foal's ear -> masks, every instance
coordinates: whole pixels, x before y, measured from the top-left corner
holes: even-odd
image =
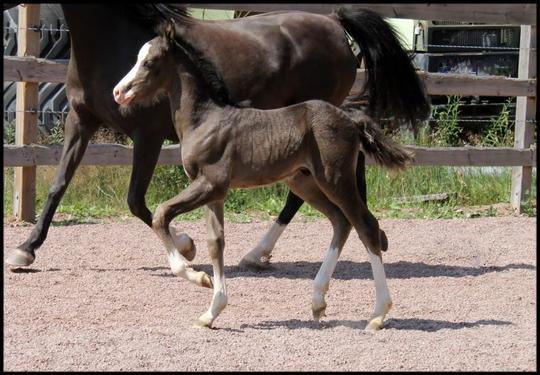
[[[175,33],[175,24],[173,20],[168,20],[163,31],[163,35],[165,38],[168,44],[174,44],[176,31]]]

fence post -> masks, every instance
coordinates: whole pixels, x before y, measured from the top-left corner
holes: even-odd
[[[16,122],[15,145],[25,145],[35,142],[37,138],[38,83],[18,82],[16,86]],[[15,217],[19,220],[35,222],[36,176],[36,166],[15,168],[14,195],[14,205],[13,210]],[[19,7],[18,20],[18,56],[34,56],[39,57],[40,49],[40,33],[38,29],[31,29],[40,25],[40,4],[27,4]]]
[[[517,97],[516,104],[516,114],[515,133],[514,148],[529,148],[533,141],[534,128],[535,124],[528,121],[535,120],[536,116],[536,96],[532,97]],[[518,78],[529,79],[536,78],[536,25],[522,25],[521,27]],[[512,182],[511,203],[513,208],[520,214],[522,210],[522,203],[528,191],[530,191],[532,183],[532,166],[524,166],[522,167],[513,167],[512,174]]]

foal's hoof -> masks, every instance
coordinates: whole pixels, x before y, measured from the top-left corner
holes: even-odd
[[[326,303],[325,305],[315,308],[316,307],[312,307],[312,311],[314,320],[318,322],[320,319],[321,318],[326,316],[325,312],[326,308]]]
[[[371,319],[369,323],[367,325],[365,329],[365,331],[375,332],[381,330],[384,326],[382,317],[376,317],[372,319]]]
[[[200,271],[199,274],[199,285],[212,289],[213,288],[213,284],[211,279],[209,275],[204,272]]]
[[[388,313],[392,307],[392,302],[389,298],[383,305],[382,311],[378,310],[374,313],[370,319],[370,320],[365,329],[367,331],[376,331],[381,330],[384,326],[384,318]]]
[[[381,250],[383,251],[387,251],[388,247],[388,240],[386,235],[384,231],[382,230],[380,230],[380,242]]]
[[[206,314],[201,315],[195,323],[194,323],[193,327],[196,328],[203,328],[212,329],[212,325],[213,319],[209,315],[208,313],[204,313]]]
[[[243,257],[239,264],[240,269],[241,268],[256,271],[266,270],[271,268],[271,265],[270,260],[271,256],[259,258],[254,258],[249,256],[249,254]]]
[[[212,329],[212,325],[208,323],[201,321],[198,320],[197,322],[193,324],[193,328],[206,329]]]
[[[12,250],[8,256],[5,260],[5,262],[11,269],[15,269],[20,267],[24,267],[28,266],[33,263],[35,259],[35,255],[33,253],[16,248],[16,249]]]
[[[172,235],[172,236],[175,247],[182,255],[185,258],[189,261],[193,260],[196,254],[196,247],[194,242],[187,234],[183,233],[176,233]]]

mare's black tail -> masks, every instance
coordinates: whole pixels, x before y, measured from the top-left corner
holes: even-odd
[[[392,117],[399,121],[409,122],[413,127],[420,121],[427,119],[430,113],[430,106],[421,81],[418,77],[412,64],[407,54],[403,49],[396,33],[390,25],[377,13],[367,10],[352,10],[341,8],[336,11],[335,15],[343,27],[358,44],[367,69],[366,80],[364,89],[369,95],[368,113],[375,118]]]

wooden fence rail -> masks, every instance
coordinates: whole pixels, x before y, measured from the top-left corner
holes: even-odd
[[[429,147],[407,146],[407,148],[415,153],[415,159],[412,164],[418,166],[536,166],[536,148],[518,149],[514,148],[466,147]],[[22,146],[4,145],[4,167],[25,166],[34,166],[55,165],[59,162],[62,150],[62,145],[28,145]],[[82,160],[80,165],[131,165],[133,158],[133,147],[117,144],[90,144]],[[158,162],[162,165],[182,165],[180,145],[163,146]],[[367,165],[374,165],[373,159],[368,158]]]
[[[427,20],[501,23],[521,25],[529,25],[536,24],[536,3],[514,3],[510,3],[446,4],[440,3],[416,4],[398,3],[394,4],[368,3],[345,4],[317,3],[313,4],[305,3],[258,3],[254,4],[244,3],[220,3],[216,4],[208,3],[200,3],[186,4],[186,6],[196,8],[231,10],[260,12],[283,11],[304,11],[323,14],[331,13],[338,6],[353,9],[369,9],[387,17],[394,18]]]
[[[496,76],[479,76],[452,74],[419,72],[418,74],[425,84],[427,93],[431,95],[453,95],[457,94],[466,95],[497,96],[526,96],[531,97],[536,96],[536,79],[511,78]],[[65,82],[67,69],[67,60],[55,61],[32,57],[26,57],[4,56],[4,81],[46,82],[61,83]],[[352,91],[361,91],[365,78],[365,71],[359,68]]]
[[[368,8],[386,17],[399,18],[516,24],[521,25],[520,62],[518,78],[427,73],[419,72],[429,95],[457,95],[514,96],[518,98],[516,112],[516,138],[514,148],[448,147],[442,148],[409,147],[416,155],[413,165],[482,166],[513,166],[512,194],[511,203],[519,211],[526,192],[530,190],[532,168],[536,166],[536,150],[532,137],[536,114],[536,4],[386,4],[374,3],[370,4],[340,4],[346,8]],[[18,218],[27,221],[35,221],[35,166],[55,165],[59,162],[62,145],[35,145],[33,135],[36,131],[37,115],[31,111],[37,108],[37,84],[41,82],[64,83],[66,78],[67,61],[54,61],[33,57],[39,53],[39,40],[34,32],[28,32],[25,26],[39,24],[39,4],[30,4],[19,10],[19,26],[23,28],[19,35],[17,57],[4,56],[4,81],[18,82],[17,111],[16,145],[4,145],[4,167],[16,167],[15,202],[18,206],[13,210]],[[131,165],[133,157],[133,147],[115,144],[89,145],[81,164],[86,165]],[[261,12],[280,10],[298,10],[326,14],[331,12],[338,4],[260,4],[186,4],[195,8],[239,10]],[[181,165],[180,145],[162,147],[158,164]],[[364,82],[365,72],[359,69],[352,91],[360,91]],[[369,157],[366,163],[374,164]]]

